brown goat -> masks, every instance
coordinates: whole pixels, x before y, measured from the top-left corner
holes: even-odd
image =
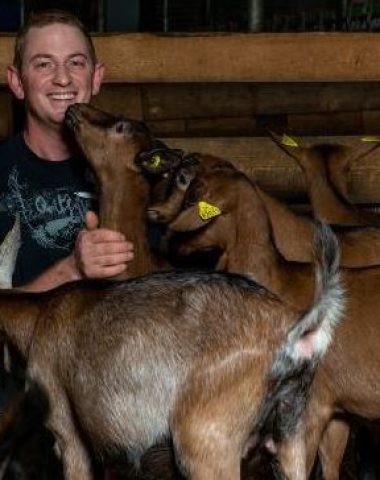
[[[63,459],[65,479],[85,480],[92,478],[85,438],[95,450],[104,454],[126,451],[135,459],[147,448],[171,433],[180,467],[192,480],[240,479],[240,461],[250,434],[266,436],[274,429],[278,442],[294,434],[317,362],[329,343],[332,330],[342,311],[342,295],[336,275],[337,259],[333,238],[322,229],[317,259],[321,264],[316,277],[323,280],[311,309],[303,314],[248,278],[223,274],[188,274],[162,273],[123,283],[107,285],[72,285],[39,295],[1,292],[0,301],[0,327],[28,361],[28,374],[46,396],[49,404],[48,425],[56,437]]]
[[[199,154],[188,156],[194,160],[189,164],[185,161],[179,165],[176,163],[174,171],[176,176],[169,194],[165,200],[151,203],[148,208],[148,216],[151,221],[160,223],[169,224],[178,214],[181,209],[189,187],[192,181],[197,175],[201,175],[228,167],[232,163],[214,156]],[[376,266],[380,265],[380,230],[376,228],[347,231],[338,229],[335,233],[339,241],[341,253],[341,266],[349,268],[360,268]],[[281,254],[288,260],[297,262],[306,263],[310,260],[310,253],[305,254],[305,242],[309,242],[309,249],[312,249],[312,225],[305,222],[303,228],[304,232],[301,238],[294,238],[291,247],[289,243],[284,241]],[[278,227],[278,236],[291,228],[288,222],[292,222],[292,219],[286,218],[286,213],[284,213],[283,229]],[[194,184],[190,190],[190,195],[196,195]],[[143,170],[147,169],[146,165],[140,164]],[[202,234],[210,234],[209,229]],[[155,174],[160,174],[158,168]],[[281,221],[279,217],[277,223]]]
[[[287,136],[281,137],[271,132],[271,137],[280,148],[297,161],[305,174],[306,184],[314,218],[327,221],[332,224],[339,225],[345,224],[378,226],[380,221],[380,215],[370,212],[360,211],[349,201],[347,175],[350,164],[358,159],[367,155],[380,146],[379,139],[369,138],[376,143],[363,143],[355,148],[335,144],[317,145],[307,148],[299,146],[299,142]],[[348,439],[349,431],[349,425],[341,419],[330,423],[323,436],[319,449],[323,467],[324,477],[327,480],[339,478],[340,466]],[[380,251],[377,252],[378,237],[376,229],[372,231],[373,241],[367,242],[369,232],[365,230],[359,230],[355,232],[356,241],[352,244],[351,253],[358,258],[358,265],[367,263],[360,260],[369,258],[368,251],[362,247],[369,246],[370,255],[374,254],[374,265],[377,257],[380,265]],[[344,238],[351,233],[346,232],[340,234],[340,239]],[[349,252],[342,246],[345,253]]]
[[[66,115],[66,123],[73,131],[77,141],[98,178],[100,189],[99,209],[100,223],[102,227],[120,231],[125,234],[126,238],[134,244],[134,260],[130,262],[126,273],[119,275],[118,279],[137,277],[144,274],[167,267],[167,263],[153,253],[148,245],[147,224],[147,206],[149,201],[150,187],[148,182],[135,161],[136,155],[142,151],[150,150],[155,147],[156,143],[142,122],[131,122],[122,118],[118,118],[86,104],[76,104],[68,108]],[[133,129],[132,138],[130,130]]]
[[[134,161],[136,154],[145,149],[155,147],[156,141],[148,133],[144,125],[138,122],[130,122],[121,118],[117,118],[88,105],[75,105],[67,113],[66,121],[75,131],[78,140],[86,152],[98,178],[101,189],[100,202],[100,220],[102,226],[116,229],[123,232],[126,237],[134,241],[136,255],[127,273],[128,277],[142,275],[150,271],[161,268],[164,264],[152,254],[147,244],[145,204],[147,200],[148,183],[135,165]],[[18,248],[20,241],[19,223],[18,218],[12,230],[8,234],[0,249],[0,272],[1,288],[11,287],[11,280]],[[128,129],[133,129],[133,135],[128,135]],[[171,153],[166,149],[165,154]],[[112,169],[108,168],[112,162]]]
[[[297,161],[305,175],[307,189],[313,211],[318,213],[319,218],[329,224],[353,226],[380,226],[380,214],[359,209],[349,201],[346,175],[350,164],[368,155],[380,146],[380,139],[369,143],[363,142],[355,148],[337,144],[320,144],[309,147],[302,147],[295,140],[288,136],[282,137],[270,131],[270,136],[279,147],[289,156]]]
[[[224,252],[220,266],[231,271],[250,272],[257,280],[294,304],[302,305],[311,292],[307,265],[299,265],[286,261],[281,252],[299,257],[299,250],[304,250],[302,256],[306,262],[310,251],[307,238],[310,225],[286,207],[262,192],[243,175],[231,167],[197,176],[191,186],[193,192],[189,205],[184,199],[184,209],[169,226],[176,231],[195,231],[194,237],[184,243],[182,249],[184,253],[217,246]],[[379,326],[380,305],[377,293],[380,287],[380,267],[354,270],[343,268],[343,277],[345,281],[349,302],[346,321],[339,327],[332,345],[317,372],[317,376],[312,388],[311,403],[307,410],[305,443],[307,447],[307,470],[310,471],[321,436],[334,412],[342,410],[369,418],[380,417],[380,404],[377,393],[370,387],[380,382],[380,358],[377,353],[377,339],[380,335]],[[200,200],[211,206],[209,218],[200,216]],[[288,451],[280,449],[280,455],[285,466]],[[306,472],[301,470],[296,478],[306,478]],[[293,444],[289,444],[290,452]]]

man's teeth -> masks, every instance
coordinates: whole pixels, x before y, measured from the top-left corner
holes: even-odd
[[[75,98],[75,94],[73,93],[52,93],[54,94],[50,94],[50,97],[55,100],[71,100]]]

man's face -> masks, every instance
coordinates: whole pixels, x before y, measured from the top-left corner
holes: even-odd
[[[98,93],[103,75],[103,66],[99,64],[94,65],[85,39],[82,33],[74,26],[58,23],[40,28],[32,28],[27,35],[21,72],[16,74],[16,87],[12,89],[17,98],[26,100],[28,121],[35,121],[41,124],[58,126],[63,122],[65,111],[69,105],[78,102],[89,102],[92,96]]]

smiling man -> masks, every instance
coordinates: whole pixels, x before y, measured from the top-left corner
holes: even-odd
[[[25,285],[28,290],[44,290],[81,278],[103,278],[117,275],[127,268],[127,264],[133,257],[133,246],[118,232],[97,228],[97,216],[89,210],[93,209],[94,189],[85,161],[65,129],[63,122],[66,109],[71,104],[78,102],[89,102],[99,91],[104,73],[104,65],[97,60],[92,40],[82,24],[76,17],[66,12],[50,11],[33,15],[16,38],[13,65],[8,67],[7,76],[9,86],[15,97],[25,103],[25,126],[23,131],[9,138],[0,148],[0,238],[8,231],[17,214],[21,222],[21,244],[13,277],[14,286]]]
[[[97,61],[91,38],[77,18],[68,13],[56,11],[37,14],[31,18],[16,38],[13,64],[7,70],[8,84],[15,97],[25,104],[25,123],[23,131],[12,136],[0,146],[0,240],[12,226],[17,215],[21,224],[21,246],[17,256],[16,268],[13,277],[13,284],[26,290],[37,291],[46,290],[64,283],[86,277],[95,278],[109,277],[122,272],[133,257],[133,246],[118,232],[97,228],[97,217],[91,210],[94,206],[94,186],[88,173],[85,160],[65,128],[63,122],[66,109],[71,104],[78,102],[89,102],[94,94],[98,93],[104,73],[104,65]],[[26,465],[30,476],[61,479],[52,450],[52,438],[44,432],[32,438],[25,459],[37,454],[44,463],[33,465],[35,471],[30,471],[31,465]],[[3,389],[3,379],[4,369],[0,371],[0,413],[7,396]],[[17,461],[10,464],[9,468],[21,469]]]

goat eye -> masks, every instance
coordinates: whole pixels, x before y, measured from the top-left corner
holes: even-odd
[[[196,183],[194,184],[190,184],[189,188],[188,188],[184,203],[184,207],[189,207],[195,205],[199,199],[200,195],[199,187]]]
[[[116,133],[120,134],[124,133],[125,129],[125,123],[123,121],[119,121],[114,125],[114,129]]]

